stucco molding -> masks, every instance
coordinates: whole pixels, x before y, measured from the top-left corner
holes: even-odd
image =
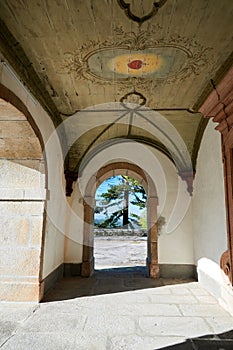
[[[133,13],[131,9],[131,4],[128,2],[123,0],[119,0],[117,1],[121,9],[123,9],[127,17],[131,20],[139,24],[141,24],[146,21],[149,20],[155,16],[158,12],[161,7],[164,6],[167,1],[168,0],[151,1],[152,8],[150,12],[147,14],[141,17],[137,16]]]

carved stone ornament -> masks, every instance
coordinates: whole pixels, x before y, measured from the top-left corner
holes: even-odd
[[[147,14],[141,17],[136,16],[132,11],[131,9],[131,5],[130,1],[118,0],[118,2],[119,6],[123,9],[127,17],[135,22],[139,23],[140,24],[150,19],[155,16],[160,8],[165,4],[167,0],[165,0],[151,1],[151,11]]]
[[[65,171],[66,187],[66,196],[69,197],[70,197],[73,191],[73,182],[77,181],[78,177],[78,174],[74,172],[69,171]]]
[[[179,174],[182,180],[186,182],[187,186],[187,190],[191,197],[193,193],[193,184],[195,173],[192,171],[182,171],[184,172],[179,172]]]
[[[140,93],[135,91],[133,92],[127,93],[127,94],[123,96],[120,100],[121,103],[126,104],[133,103],[131,104],[136,104],[142,106],[146,104],[146,98]]]
[[[71,74],[77,79],[84,80],[89,80],[96,84],[102,85],[111,84],[122,84],[127,87],[142,88],[146,88],[149,84],[153,86],[157,86],[164,83],[173,83],[178,79],[181,81],[193,75],[198,75],[201,71],[211,59],[210,52],[212,48],[202,46],[194,40],[177,35],[171,36],[168,40],[163,36],[158,39],[158,33],[160,26],[151,26],[150,30],[135,32],[124,32],[121,26],[114,29],[114,36],[102,42],[90,40],[81,47],[78,51],[65,53],[64,62],[58,73]]]
[[[226,251],[222,254],[220,262],[220,266],[223,271],[227,277],[228,277],[231,284],[232,284],[232,277],[231,268],[230,257],[230,253],[228,250]]]

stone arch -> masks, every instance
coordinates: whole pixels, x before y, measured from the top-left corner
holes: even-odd
[[[155,184],[146,172],[136,165],[132,163],[124,162],[113,162],[100,168],[96,174],[92,176],[87,185],[85,190],[85,194],[83,199],[84,213],[84,230],[83,253],[83,259],[81,271],[82,276],[88,277],[92,274],[94,269],[93,243],[93,234],[94,210],[95,200],[95,193],[98,186],[109,177],[123,174],[131,176],[137,180],[140,181],[147,194],[148,239],[147,242],[147,263],[148,273],[151,278],[159,278],[158,249],[158,237],[157,214],[158,199]]]
[[[0,178],[1,195],[0,198],[2,229],[0,236],[1,244],[0,299],[10,301],[39,301],[43,294],[43,287],[42,278],[45,225],[46,190],[47,186],[47,170],[46,161],[44,153],[44,145],[42,136],[32,116],[25,105],[11,90],[0,84],[0,121],[2,128],[0,156],[1,167]]]

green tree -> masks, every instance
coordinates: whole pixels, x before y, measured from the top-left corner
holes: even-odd
[[[140,225],[142,229],[147,229],[147,213],[145,209],[141,214],[140,218],[139,219],[139,225]]]
[[[103,228],[118,227],[119,225],[119,219],[123,218],[122,219],[122,226],[128,226],[133,227],[133,223],[139,225],[140,216],[134,213],[129,213],[129,204],[135,205],[140,209],[144,209],[146,204],[146,194],[143,188],[138,181],[128,176],[119,176],[119,180],[117,184],[109,184],[109,188],[106,192],[102,193],[99,200],[97,200],[97,204],[95,209],[95,213],[103,213],[105,216],[105,220],[100,223],[95,223],[96,226]]]

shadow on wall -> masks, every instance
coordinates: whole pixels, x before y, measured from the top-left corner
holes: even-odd
[[[200,337],[189,339],[188,339],[183,343],[178,344],[162,348],[160,349],[163,350],[216,350],[232,350],[233,348],[233,330],[226,332],[217,335],[215,334],[211,334]]]

